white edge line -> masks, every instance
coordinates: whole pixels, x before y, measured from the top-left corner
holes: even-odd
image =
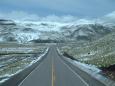
[[[63,61],[59,58],[62,63],[69,69],[77,76],[78,76],[81,81],[87,86],[89,86],[89,84],[79,75],[72,69]],[[59,54],[59,50],[57,48],[57,50]]]
[[[37,67],[32,71],[30,72],[29,75],[26,76],[22,82],[21,80],[21,83],[17,86],[21,86],[26,79],[34,72],[34,70],[36,70],[38,67]],[[42,57],[46,55],[45,54],[48,52],[49,48],[47,48],[44,54],[38,57]],[[40,63],[39,67],[40,66],[41,65]]]
[[[89,84],[82,78],[81,77],[80,75],[79,75],[72,69],[63,61],[61,59],[61,61],[64,65],[68,67],[68,69],[69,69],[77,76],[78,76],[83,83],[87,85],[85,86],[89,86]]]

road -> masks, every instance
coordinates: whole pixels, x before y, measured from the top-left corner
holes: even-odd
[[[73,71],[75,70],[73,70],[61,59],[56,50],[56,48],[52,47],[51,47],[46,57],[37,68],[32,71],[18,86],[90,86],[75,72]]]

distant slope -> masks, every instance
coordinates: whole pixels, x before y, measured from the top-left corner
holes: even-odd
[[[65,41],[69,42],[76,41],[92,41],[102,37],[114,31],[114,26],[112,25],[93,24],[79,24],[79,25],[75,23],[65,23],[42,21],[16,21],[10,20],[0,19],[0,42],[13,42],[24,43],[36,41],[40,42],[40,40],[44,40],[44,42],[48,40],[51,41],[49,40],[56,42],[56,41],[59,42]]]
[[[79,41],[81,40],[90,41],[95,40],[108,34],[112,32],[113,30],[113,28],[109,27],[99,24],[81,24],[83,25],[78,25],[74,26],[76,25],[72,26],[68,26],[62,27],[63,33],[64,34],[66,34],[64,35],[70,38],[75,39]]]

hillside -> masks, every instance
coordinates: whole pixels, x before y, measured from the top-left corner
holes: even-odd
[[[97,39],[102,37],[114,31],[114,26],[110,25],[97,24],[93,23],[85,24],[69,23],[50,22],[42,21],[35,21],[37,22],[29,21],[16,21],[10,20],[0,19],[0,42],[11,42],[24,43],[35,42],[33,41],[40,42],[42,40],[44,40],[44,42],[47,42],[47,40],[53,42],[53,41],[56,42],[75,42],[75,41],[79,42],[81,41],[86,42],[97,40]]]
[[[65,44],[65,46],[63,46],[60,48],[61,52],[64,52],[62,53],[66,56],[72,57],[71,58],[76,60],[90,65],[94,65],[103,70],[104,71],[104,75],[105,74],[112,78],[113,79],[115,79],[115,72],[114,74],[115,68],[115,32],[111,33],[103,37],[98,40],[92,42],[86,43],[81,44],[79,45],[75,43],[71,44]]]

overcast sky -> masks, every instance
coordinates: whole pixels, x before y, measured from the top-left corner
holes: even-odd
[[[54,15],[61,16],[66,15],[70,15],[80,17],[100,17],[104,15],[113,12],[111,11],[115,11],[115,0],[0,0],[0,12],[3,13],[3,12],[8,13],[16,11],[22,11],[27,13],[36,14],[40,16]]]

